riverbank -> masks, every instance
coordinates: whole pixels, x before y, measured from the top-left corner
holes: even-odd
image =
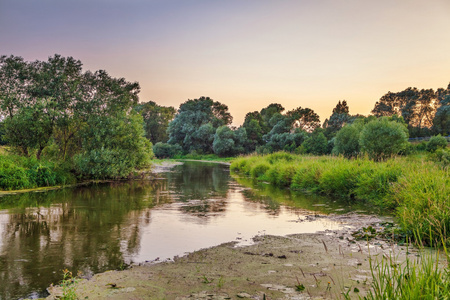
[[[353,233],[364,228],[371,228],[382,233],[383,229],[383,221],[374,216],[363,216],[355,214],[325,216],[331,220],[340,221],[343,225],[343,229],[312,234],[300,234],[283,237],[258,235],[254,238],[255,244],[237,248],[233,242],[189,253],[185,256],[162,262],[154,261],[132,266],[129,270],[107,272],[95,275],[91,278],[78,281],[73,289],[79,299],[150,299],[265,299],[303,299],[318,298],[335,299],[344,298],[343,293],[348,293],[349,298],[357,298],[365,295],[371,286],[372,278],[370,264],[371,259],[380,261],[384,257],[392,257],[394,263],[404,263],[407,253],[411,258],[416,257],[417,251],[379,239],[369,241],[356,239]],[[61,287],[49,287],[50,296],[46,299],[55,299],[63,294]],[[312,215],[306,222],[317,217]]]
[[[450,189],[450,182],[449,169],[419,157],[411,156],[394,158],[381,162],[375,162],[366,158],[347,159],[343,157],[327,156],[316,157],[296,155],[282,152],[265,155],[256,155],[237,158],[231,165],[230,169],[248,176],[257,181],[266,182],[279,187],[342,198],[352,202],[368,203],[396,213],[397,220],[404,234],[413,240],[429,245],[434,244],[436,236],[440,238],[438,243],[450,244],[450,237],[447,232],[446,228],[450,222],[450,215],[448,208]]]

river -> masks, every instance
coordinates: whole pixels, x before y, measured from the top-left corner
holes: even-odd
[[[333,199],[292,193],[264,186],[249,188],[241,184],[245,179],[230,176],[227,165],[193,162],[187,162],[159,175],[157,179],[149,180],[112,182],[59,190],[18,194],[0,197],[0,299],[35,298],[45,296],[45,289],[51,284],[57,284],[62,278],[64,268],[88,278],[96,273],[114,269],[122,269],[133,263],[168,260],[185,253],[235,240],[239,246],[252,244],[252,237],[265,234],[280,235],[295,233],[309,233],[330,229],[337,229],[344,225],[323,217],[329,213],[339,213],[359,209]]]

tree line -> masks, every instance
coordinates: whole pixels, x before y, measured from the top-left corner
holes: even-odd
[[[389,92],[376,103],[371,116],[351,115],[346,100],[339,101],[329,117],[321,124],[319,117],[312,109],[300,107],[287,111],[281,104],[273,103],[257,111],[247,113],[243,125],[238,127],[231,126],[232,118],[226,105],[207,97],[189,100],[181,104],[179,109],[159,105],[152,101],[139,104],[140,88],[138,82],[129,82],[122,78],[112,78],[104,69],[94,72],[82,70],[82,63],[72,58],[55,55],[46,61],[28,62],[18,56],[0,56],[0,130],[1,140],[23,156],[34,156],[39,160],[42,156],[63,161],[71,160],[75,172],[84,176],[97,178],[110,177],[124,177],[135,168],[147,165],[154,152],[157,157],[172,157],[185,154],[216,154],[220,156],[231,156],[255,152],[264,154],[282,150],[290,152],[320,155],[333,153],[351,156],[367,150],[367,143],[360,141],[361,133],[368,132],[368,124],[382,119],[383,130],[397,130],[402,138],[450,133],[450,86],[436,90],[411,88],[395,93]]]
[[[138,103],[139,83],[129,82],[122,78],[112,78],[104,69],[94,72],[82,70],[82,62],[71,57],[66,58],[55,54],[46,61],[26,62],[23,58],[15,56],[0,56],[0,112],[2,140],[17,153],[26,157],[35,156],[38,161],[44,155],[47,159],[72,162],[72,171],[80,176],[96,178],[116,178],[125,177],[137,167],[142,167],[149,164],[152,157],[151,143],[145,137],[142,116],[134,109]]]

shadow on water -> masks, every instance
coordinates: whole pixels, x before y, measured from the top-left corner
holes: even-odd
[[[42,192],[33,192],[0,197],[0,299],[17,299],[23,297],[36,297],[45,295],[45,288],[52,283],[57,284],[62,278],[62,270],[67,268],[75,274],[80,270],[86,278],[107,270],[124,268],[132,262],[140,262],[166,254],[168,257],[234,240],[238,231],[250,240],[262,227],[270,228],[274,222],[283,222],[282,229],[274,234],[285,234],[301,231],[300,225],[290,221],[296,218],[305,210],[324,213],[346,211],[356,209],[319,197],[300,196],[263,185],[254,189],[245,188],[250,184],[242,178],[231,179],[227,165],[188,162],[160,175],[162,178],[156,180],[107,183],[68,189]],[[313,223],[308,230],[312,231],[339,225]]]

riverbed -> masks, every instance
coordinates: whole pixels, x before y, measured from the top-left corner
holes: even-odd
[[[354,206],[334,199],[298,194],[272,189],[268,186],[249,187],[240,181],[246,178],[232,178],[227,165],[196,162],[187,162],[172,168],[164,167],[151,178],[121,182],[112,182],[68,189],[1,196],[0,202],[0,299],[38,298],[46,295],[46,288],[53,283],[58,284],[65,268],[88,279],[107,270],[118,270],[141,264],[165,261],[171,262],[193,251],[232,242],[233,247],[245,246],[256,247],[255,238],[293,234],[314,234],[318,232],[345,230],[349,223],[344,219],[329,216],[340,215],[353,211],[368,214],[367,208]]]

